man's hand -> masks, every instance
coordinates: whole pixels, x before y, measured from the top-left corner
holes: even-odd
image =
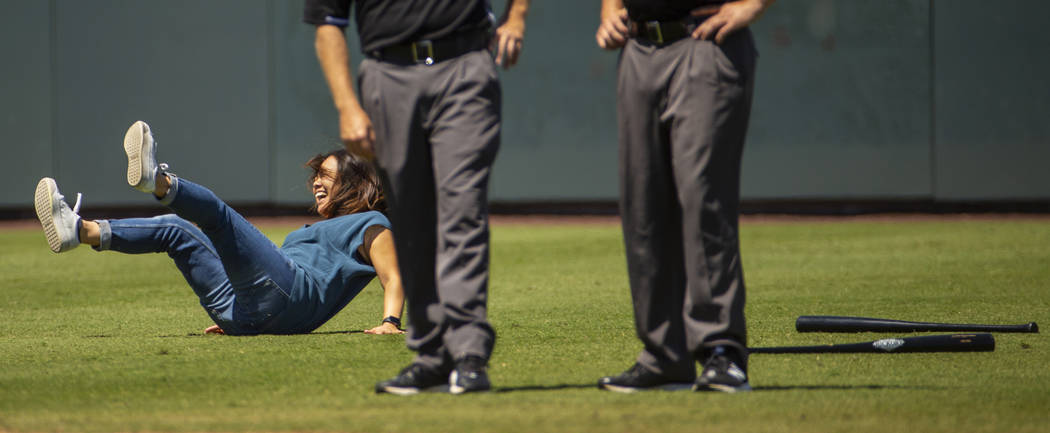
[[[388,322],[385,322],[380,325],[376,327],[364,331],[365,334],[381,335],[396,334],[402,334],[406,333],[393,324]]]
[[[214,334],[223,335],[226,333],[217,325],[212,325],[204,330],[204,334]]]
[[[516,65],[519,56],[522,50],[525,28],[524,20],[518,20],[512,19],[497,28],[495,41],[497,54],[495,60],[496,64],[506,69]]]
[[[360,107],[346,110],[340,113],[340,134],[342,142],[348,151],[354,154],[370,160],[374,159],[374,150],[375,134],[372,123],[369,117]]]
[[[525,30],[525,19],[529,9],[530,0],[510,0],[507,4],[507,8],[502,19],[502,24],[497,28],[494,40],[496,55],[495,63],[505,69],[515,65],[522,50]]]
[[[334,104],[339,114],[340,137],[348,151],[368,159],[372,159],[375,136],[372,123],[362,108],[354,91],[344,30],[334,25],[321,25],[316,28],[315,47],[320,65],[331,90]]]
[[[692,38],[707,40],[713,37],[715,42],[719,44],[723,43],[726,37],[736,31],[746,27],[756,20],[773,0],[738,0],[718,6],[709,6],[697,8],[690,13],[694,16],[710,16],[692,32]]]
[[[630,29],[628,23],[628,16],[625,8],[621,8],[613,12],[603,14],[599,28],[596,34],[596,40],[599,47],[608,50],[614,50],[623,47],[626,43],[630,33]]]

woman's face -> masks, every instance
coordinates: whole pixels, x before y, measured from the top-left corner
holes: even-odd
[[[331,156],[324,160],[312,184],[312,191],[314,195],[317,209],[319,214],[325,215],[329,201],[329,196],[334,193],[335,184],[337,179],[338,166],[338,162],[335,156]]]

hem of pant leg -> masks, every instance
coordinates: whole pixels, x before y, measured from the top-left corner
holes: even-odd
[[[109,250],[111,248],[112,236],[112,230],[108,220],[97,220],[95,221],[99,226],[99,231],[100,243],[98,247],[92,246],[92,249],[99,251]]]
[[[417,364],[422,366],[427,369],[443,374],[449,374],[454,367],[455,362],[449,362],[452,360],[444,359],[437,364],[430,362],[430,361],[437,356],[425,356],[417,352],[416,356],[414,356],[410,364]]]
[[[635,362],[650,372],[658,375],[674,382],[692,382],[696,376],[694,360],[690,360],[688,369],[668,369],[658,363],[648,362],[648,360],[643,360],[641,354],[636,358]],[[669,370],[682,370],[675,374]]]
[[[456,356],[452,358],[454,363],[458,363],[462,361],[471,356],[479,358],[483,360],[487,363],[490,359],[490,355],[480,353],[472,352],[467,352],[460,355]]]
[[[724,338],[720,338],[716,340],[705,341],[701,344],[699,349],[706,350],[713,349],[718,346],[728,346],[735,349],[745,349],[746,345],[736,340]]]
[[[163,198],[158,198],[159,203],[165,206],[170,206],[175,199],[178,193],[179,189],[179,184],[177,176],[171,173],[165,173],[169,180],[169,186],[168,191]]]

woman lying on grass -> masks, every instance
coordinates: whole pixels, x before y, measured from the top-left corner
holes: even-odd
[[[73,209],[69,208],[52,178],[41,178],[35,193],[35,208],[52,252],[66,252],[84,242],[97,250],[111,250],[131,254],[166,252],[173,260],[216,325],[204,332],[236,335],[309,333],[333,317],[377,275],[384,289],[384,317],[380,325],[364,332],[372,334],[404,333],[399,329],[404,297],[389,222],[383,213],[385,203],[374,168],[367,162],[342,150],[314,157],[307,165],[313,170],[310,183],[315,199],[314,210],[326,219],[290,233],[280,248],[209,190],[165,171],[168,165],[155,162],[156,144],[146,123],[138,121],[128,129],[123,143],[128,159],[127,179],[131,187],[150,194],[176,214],[148,218],[84,221],[79,216],[80,195]]]

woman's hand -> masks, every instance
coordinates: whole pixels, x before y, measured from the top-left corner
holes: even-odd
[[[403,334],[406,332],[400,329],[392,323],[385,322],[380,325],[376,327],[364,331],[365,334],[381,335],[396,334]]]

